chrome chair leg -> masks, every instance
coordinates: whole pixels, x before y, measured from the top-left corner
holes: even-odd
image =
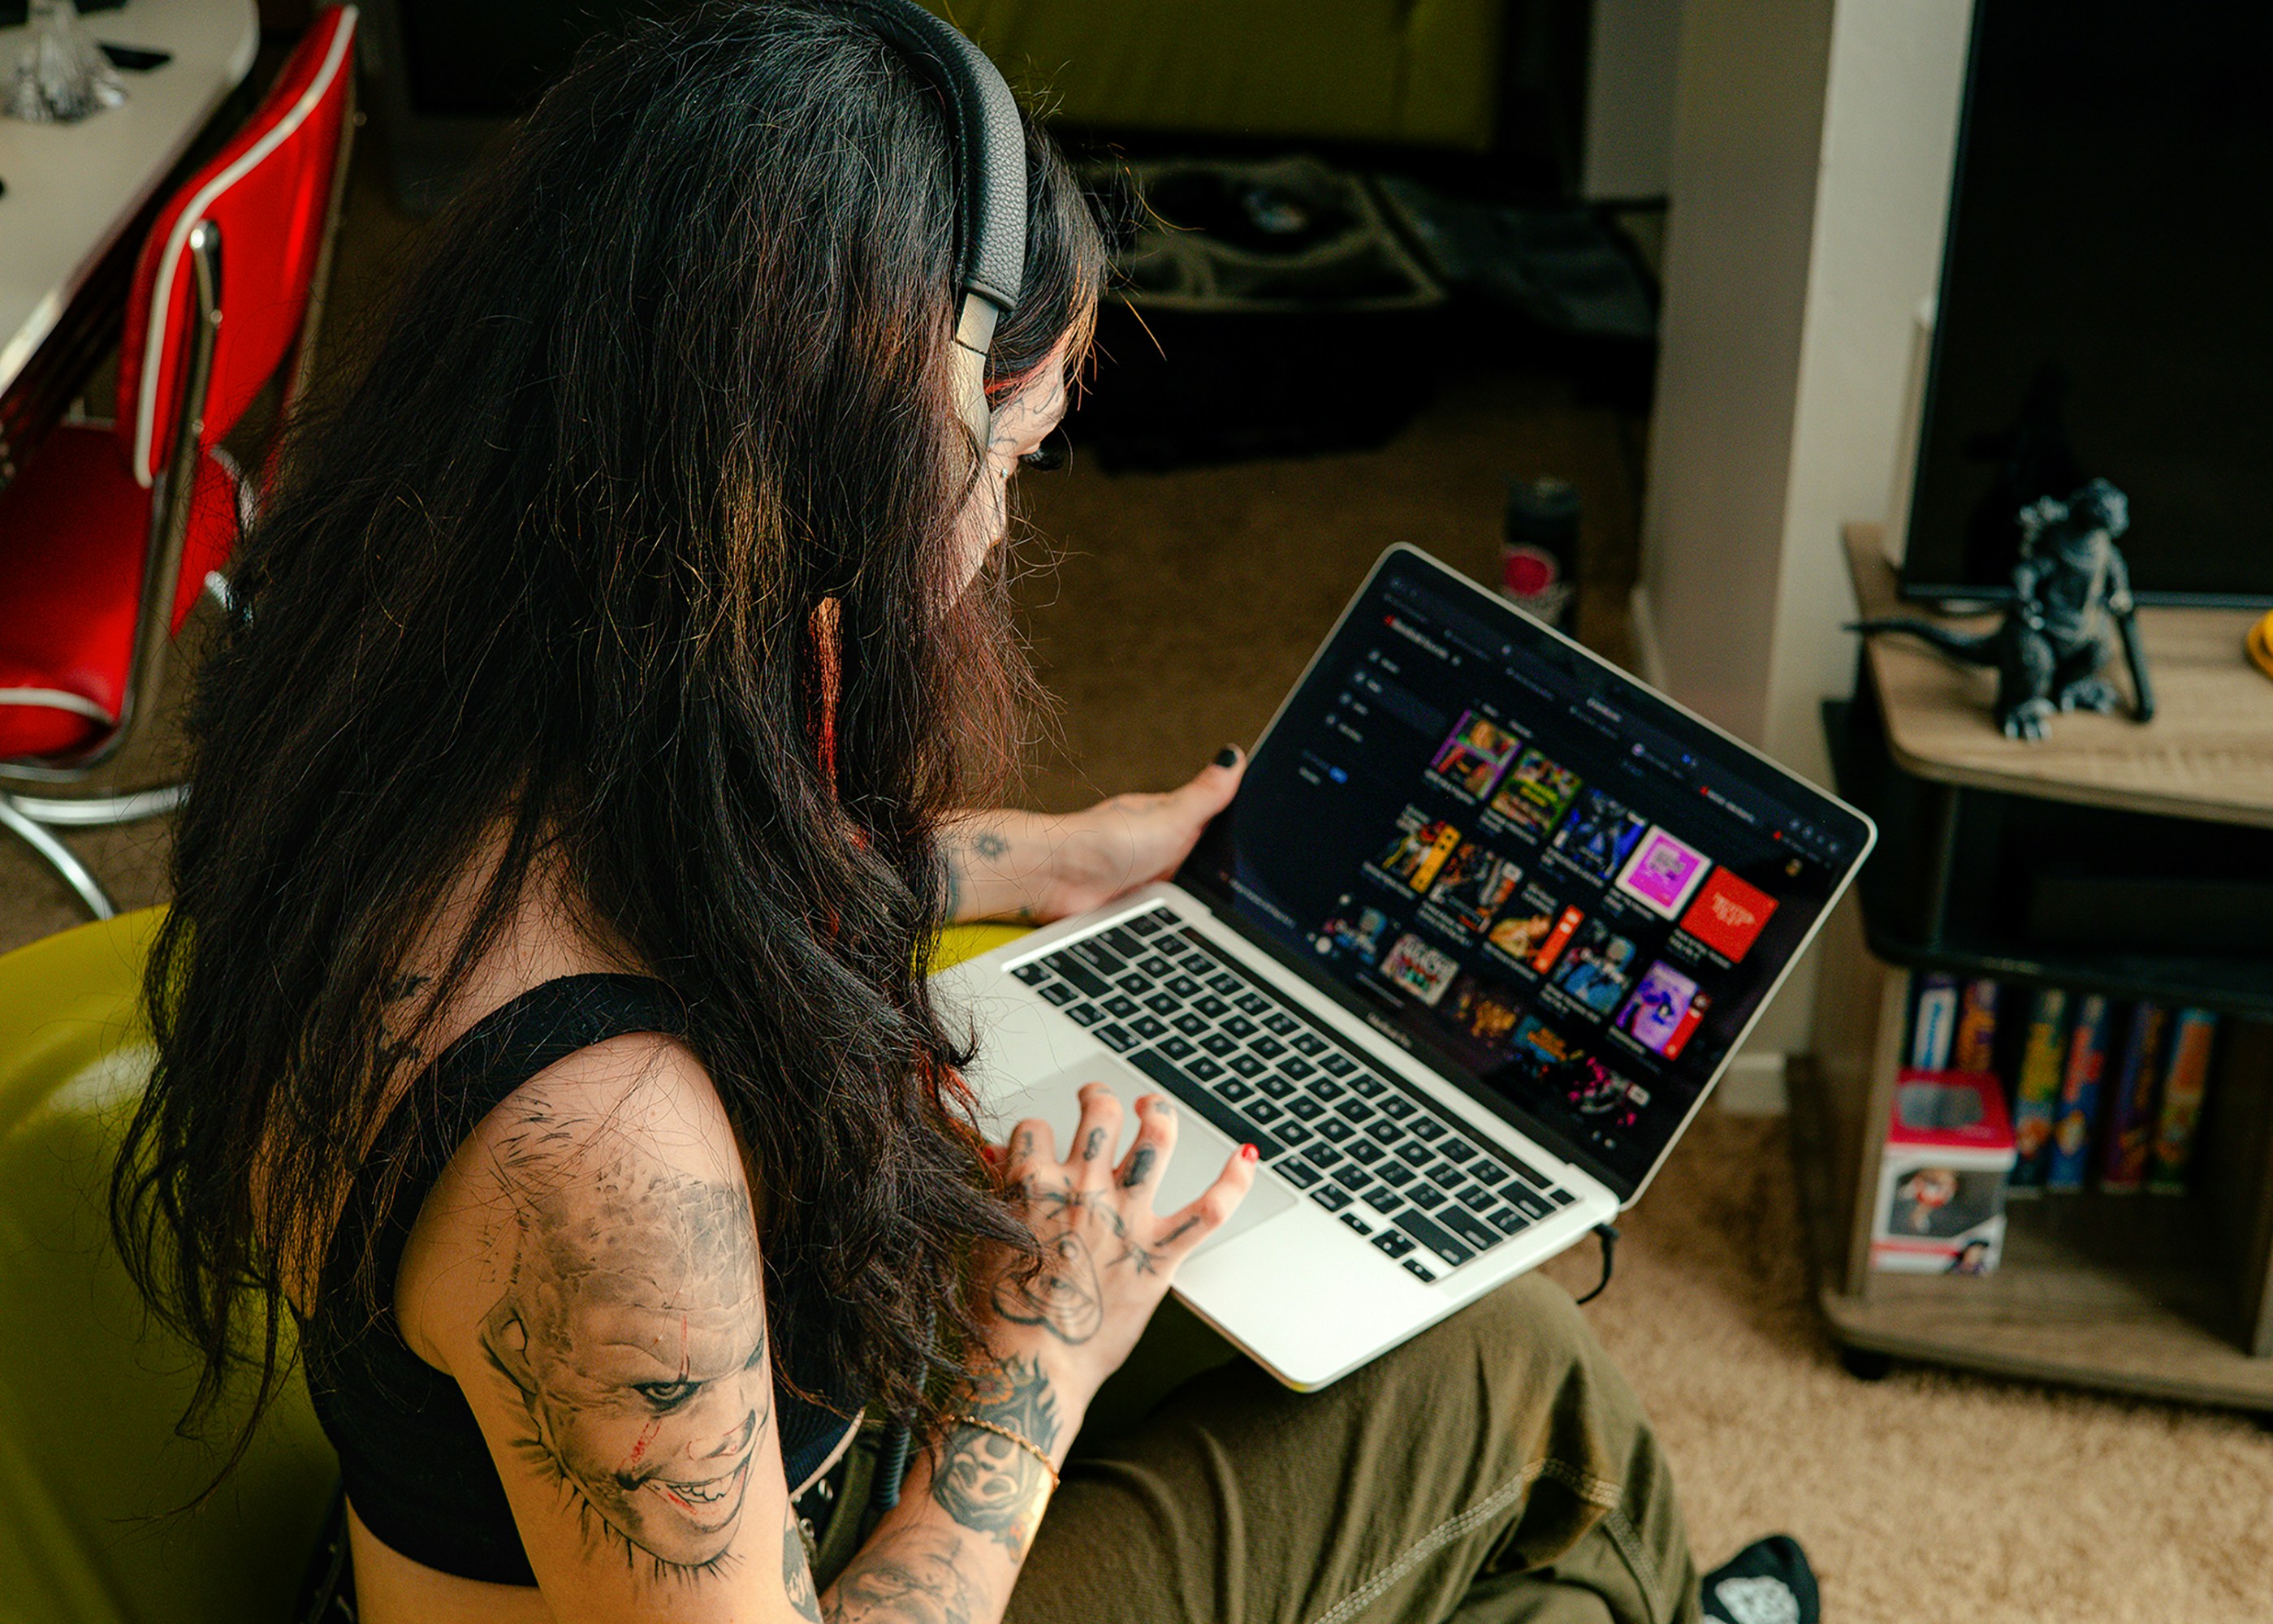
[[[23,815],[38,823],[53,827],[108,827],[172,812],[187,802],[191,785],[186,782],[145,790],[105,797],[54,797],[8,793],[0,796]]]
[[[18,809],[11,797],[0,794],[0,826],[19,836],[51,866],[71,888],[97,920],[115,917],[118,910],[104,888],[79,858],[36,821]]]

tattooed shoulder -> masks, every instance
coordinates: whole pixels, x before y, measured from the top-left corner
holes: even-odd
[[[513,1096],[484,1132],[491,1164],[506,1199],[494,1246],[503,1286],[478,1327],[482,1353],[509,1391],[521,1456],[555,1484],[595,1548],[614,1548],[654,1576],[683,1579],[720,1571],[731,1559],[750,1478],[771,1419],[773,1396],[752,1203],[738,1170],[662,1145],[641,1128],[637,1108],[596,1109],[589,1092],[529,1088]]]

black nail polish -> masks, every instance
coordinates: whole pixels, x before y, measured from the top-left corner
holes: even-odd
[[[1226,769],[1236,767],[1241,755],[1235,745],[1226,745],[1215,756],[1213,765]]]

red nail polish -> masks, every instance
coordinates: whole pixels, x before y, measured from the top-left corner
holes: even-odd
[[[1253,1143],[1245,1143],[1240,1147],[1240,1155],[1243,1160],[1251,1163],[1258,1161],[1258,1150]]]

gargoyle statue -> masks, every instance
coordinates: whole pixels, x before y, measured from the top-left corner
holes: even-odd
[[[1849,630],[1913,634],[1961,662],[1995,668],[1999,672],[1995,712],[2006,737],[2040,741],[2055,710],[2113,711],[2120,701],[2115,687],[2097,673],[2110,654],[2108,621],[2120,639],[2134,694],[2134,716],[2143,723],[2154,715],[2154,702],[2125,561],[2114,541],[2128,528],[2127,498],[2105,479],[2093,479],[2063,502],[2047,496],[2018,514],[2022,550],[2013,572],[2014,600],[1999,628],[1970,637],[1920,618],[1895,617],[1861,621]]]

